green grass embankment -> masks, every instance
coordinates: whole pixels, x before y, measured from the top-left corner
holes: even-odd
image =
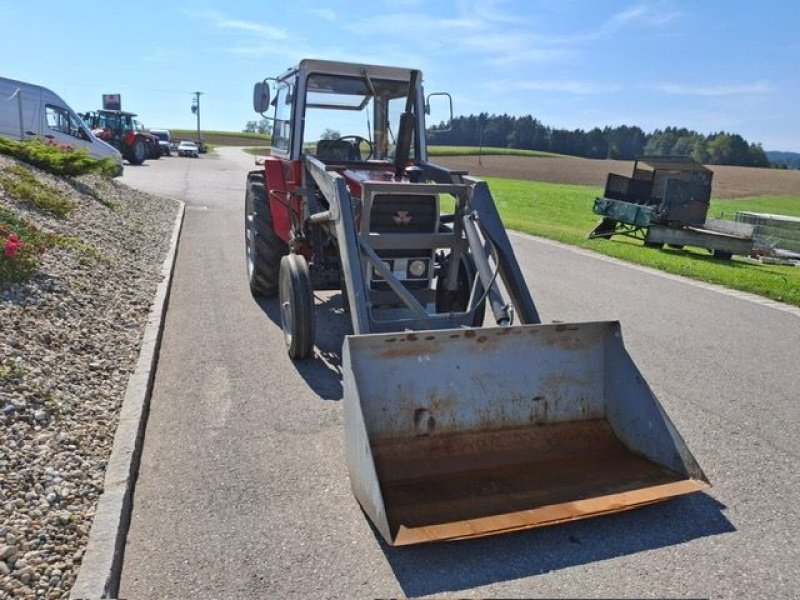
[[[609,240],[599,239],[587,240],[586,236],[598,222],[598,217],[592,212],[593,200],[603,191],[599,188],[486,177],[505,223],[509,228],[588,249],[623,260],[698,280],[760,295],[778,301],[800,306],[800,267],[766,265],[741,257],[735,257],[730,261],[721,261],[713,258],[706,249],[689,247],[679,250],[666,247],[660,250],[645,248],[641,241],[618,235]],[[708,216],[724,215],[731,219],[737,209],[800,216],[800,197],[775,196],[712,201]]]
[[[259,144],[267,144],[269,137],[263,134],[244,132],[201,130],[202,140],[208,144],[215,146],[251,146]],[[197,130],[175,129],[170,129],[170,134],[173,139],[197,140]]]

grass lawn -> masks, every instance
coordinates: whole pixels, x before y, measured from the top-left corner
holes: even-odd
[[[592,212],[594,198],[602,193],[601,188],[495,178],[486,178],[505,223],[508,228],[556,240],[634,263],[651,267],[671,273],[756,294],[800,307],[800,267],[765,265],[737,256],[731,261],[717,261],[705,249],[690,247],[680,250],[665,248],[661,250],[644,248],[642,241],[616,235],[612,240],[587,240],[586,236],[595,226],[600,218]],[[737,209],[800,216],[800,197],[775,196],[712,201],[708,216],[718,217],[721,213],[731,219]]]
[[[258,156],[265,156],[269,155],[269,148],[265,146],[263,147],[252,147],[242,148],[247,153]]]

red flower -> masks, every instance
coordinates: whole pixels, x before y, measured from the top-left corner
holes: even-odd
[[[18,251],[24,246],[24,242],[15,234],[10,234],[5,244],[4,251],[6,257],[14,257]]]

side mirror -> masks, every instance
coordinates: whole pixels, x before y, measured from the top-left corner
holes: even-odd
[[[262,114],[269,109],[270,101],[270,92],[268,80],[264,80],[255,84],[253,94],[253,107],[256,112]]]
[[[453,103],[451,95],[446,92],[437,92],[427,95],[425,102],[425,114],[429,116],[434,113],[434,118],[426,120],[430,123],[437,122],[443,122],[447,123],[447,129],[439,129],[436,131],[450,131],[454,117],[453,112]],[[435,97],[441,97],[433,103],[433,110],[431,99]]]

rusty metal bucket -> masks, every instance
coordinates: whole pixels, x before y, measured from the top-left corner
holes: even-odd
[[[347,458],[353,492],[367,514],[390,545],[399,545],[483,536],[622,511],[709,487],[706,477],[625,350],[618,321],[574,324],[534,325],[348,336],[344,345],[344,392]]]

